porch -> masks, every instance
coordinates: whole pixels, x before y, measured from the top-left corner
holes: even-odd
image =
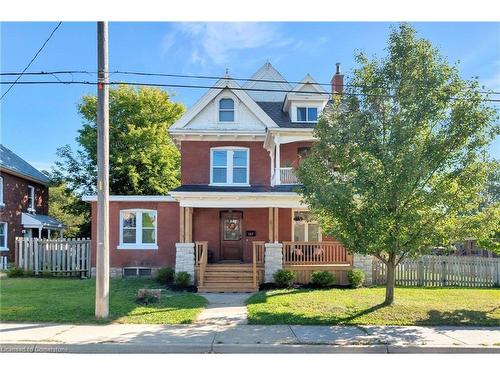
[[[335,275],[336,284],[347,285],[347,271],[353,268],[353,258],[340,243],[333,241],[311,242],[302,242],[286,241],[282,243],[266,243],[262,241],[253,241],[252,246],[252,263],[230,263],[224,262],[208,263],[208,241],[195,241],[195,281],[200,292],[253,292],[258,291],[259,285],[265,282],[272,282],[272,274],[280,268],[295,271],[295,283],[304,284],[310,283],[311,273],[315,271],[327,271]],[[269,259],[267,266],[265,259]]]
[[[336,239],[321,236],[319,224],[312,218],[296,193],[229,193],[213,194],[197,192],[185,195],[181,200],[179,234],[180,242],[176,244],[176,271],[185,271],[190,273],[199,290],[203,292],[250,292],[257,291],[261,283],[273,282],[273,274],[280,269],[288,269],[295,272],[297,283],[309,283],[312,271],[324,270],[334,274],[337,283],[343,285],[347,284],[347,271],[353,267],[353,258]]]

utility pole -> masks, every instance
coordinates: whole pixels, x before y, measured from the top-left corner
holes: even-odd
[[[109,96],[108,55],[108,22],[97,22],[98,71],[97,106],[97,221],[96,277],[96,295],[95,314],[96,318],[107,318],[109,314]]]

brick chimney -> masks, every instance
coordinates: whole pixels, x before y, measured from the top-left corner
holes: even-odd
[[[343,81],[344,79],[344,75],[340,74],[340,63],[336,63],[336,71],[334,75],[331,80],[332,95],[337,94],[341,94],[343,91],[344,85]]]

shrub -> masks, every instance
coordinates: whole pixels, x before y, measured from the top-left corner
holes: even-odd
[[[357,288],[361,287],[365,279],[365,275],[363,271],[359,269],[351,269],[353,270],[349,270],[347,275],[349,283],[350,283],[351,287],[356,288]]]
[[[281,269],[281,270],[276,271],[273,275],[274,280],[278,288],[288,288],[292,286],[294,278],[295,278],[295,273],[293,272],[294,271]]]
[[[184,271],[180,272],[175,273],[175,275],[174,284],[178,287],[184,288],[189,286],[191,282],[191,275],[188,273]]]
[[[19,267],[14,267],[7,270],[7,276],[10,278],[15,278],[24,277],[25,275],[25,273],[23,269]]]
[[[149,305],[150,304],[159,302],[161,293],[160,290],[156,289],[140,289],[137,296],[136,301],[137,303],[145,305]]]
[[[174,269],[170,267],[164,267],[157,270],[156,279],[159,283],[163,284],[167,284],[173,282],[175,273]]]
[[[333,285],[335,282],[335,276],[331,273],[327,271],[315,271],[311,273],[311,282],[314,286],[319,287],[325,287]]]

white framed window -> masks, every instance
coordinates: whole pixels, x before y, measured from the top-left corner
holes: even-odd
[[[35,189],[33,186],[29,185],[28,186],[28,201],[27,210],[30,212],[35,212]]]
[[[218,147],[211,149],[210,164],[210,185],[249,185],[249,148],[229,147]]]
[[[4,194],[4,189],[3,176],[0,176],[0,207],[3,207],[4,205],[4,198],[3,200]]]
[[[297,112],[296,114],[297,116],[297,122],[317,122],[318,118],[318,108],[316,107],[298,107],[296,108]]]
[[[141,209],[128,209],[120,211],[120,237],[118,249],[149,249],[154,250],[158,249],[157,242],[157,210]]]
[[[234,122],[235,120],[235,103],[233,99],[231,98],[223,98],[219,100],[219,110],[218,121],[221,122]]]
[[[8,237],[8,231],[7,233],[8,228],[8,224],[5,222],[0,222],[0,251],[8,251],[8,241],[7,243]]]
[[[317,242],[322,240],[322,236],[321,229],[318,222],[313,219],[309,211],[297,210],[292,210],[292,235],[293,241],[300,242]]]

